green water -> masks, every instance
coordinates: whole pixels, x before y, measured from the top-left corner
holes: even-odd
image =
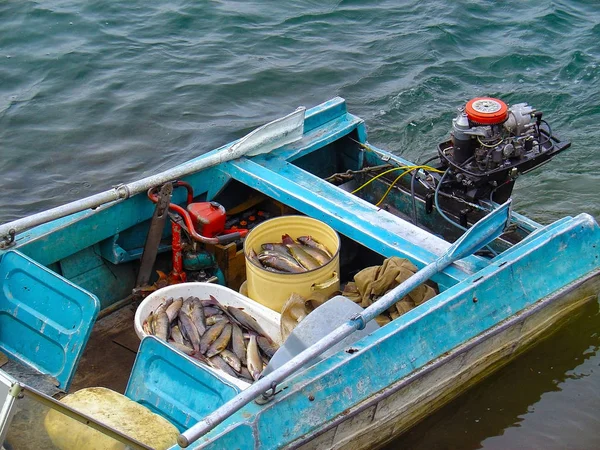
[[[52,207],[161,170],[237,138],[259,125],[289,112],[299,105],[312,106],[339,94],[347,100],[350,110],[367,121],[370,141],[413,160],[434,154],[437,142],[446,137],[457,108],[473,96],[495,95],[510,103],[526,101],[543,112],[555,131],[574,145],[548,165],[518,180],[515,191],[516,209],[543,223],[585,211],[600,219],[600,156],[596,144],[600,137],[600,6],[597,1],[378,1],[297,1],[293,2],[239,1],[166,2],[37,0],[0,2],[0,176],[2,192],[0,223]],[[462,397],[396,443],[406,448],[600,448],[598,432],[600,404],[599,343],[600,318],[596,306],[577,319],[571,327]]]

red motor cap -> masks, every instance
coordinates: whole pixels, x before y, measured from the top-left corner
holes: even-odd
[[[479,97],[471,100],[465,105],[465,112],[469,120],[477,124],[488,125],[500,124],[507,120],[508,116],[508,106],[502,101],[498,99],[489,97]]]

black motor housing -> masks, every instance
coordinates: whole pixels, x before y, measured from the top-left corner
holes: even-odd
[[[501,203],[507,200],[511,195],[515,180],[520,175],[528,172],[548,161],[557,154],[571,146],[570,142],[564,142],[554,136],[548,123],[542,119],[542,113],[537,111],[526,103],[520,103],[509,107],[499,99],[484,97],[470,100],[453,121],[451,139],[439,144],[438,151],[442,168],[450,169],[442,189],[470,201],[485,199]]]

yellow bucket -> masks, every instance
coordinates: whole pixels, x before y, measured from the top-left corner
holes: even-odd
[[[255,227],[247,236],[244,245],[247,281],[246,285],[248,297],[262,304],[279,313],[293,291],[305,297],[310,297],[317,289],[327,296],[340,289],[339,270],[339,256],[340,240],[338,234],[328,225],[318,220],[304,216],[284,216],[268,220]],[[316,269],[300,273],[279,273],[268,271],[252,262],[248,257],[251,248],[258,254],[262,251],[261,245],[267,243],[280,243],[284,234],[288,234],[294,239],[303,236],[308,235],[325,246],[334,257],[326,264]]]

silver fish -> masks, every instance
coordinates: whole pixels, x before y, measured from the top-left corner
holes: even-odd
[[[194,353],[194,349],[184,344],[177,342],[173,340],[169,340],[169,345],[170,345],[187,355],[191,355]]]
[[[243,326],[263,336],[267,336],[267,334],[262,328],[256,320],[251,316],[240,309],[235,307],[229,306],[227,309],[230,314]]]
[[[247,367],[243,366],[242,365],[240,376],[240,378],[247,382],[251,383],[254,381]]]
[[[238,373],[242,372],[241,371],[241,362],[239,358],[232,352],[226,349],[224,349],[219,354],[223,359],[226,362]]]
[[[143,323],[142,327],[144,332],[148,335],[154,335],[154,330],[153,326],[154,318],[155,318],[153,313],[151,312],[149,316],[147,318]]]
[[[200,341],[200,353],[205,354],[214,341],[219,337],[225,327],[229,323],[225,321],[220,321],[211,327],[205,332]]]
[[[283,236],[282,234],[282,243],[285,245],[291,244],[295,244],[296,243],[292,237],[288,234],[284,234]]]
[[[261,245],[262,250],[271,251],[275,251],[283,254],[287,256],[291,256],[291,254],[288,249],[286,245],[282,243],[266,243]]]
[[[198,298],[194,297],[192,300],[191,317],[192,321],[198,330],[199,334],[203,335],[206,330],[206,321],[203,306],[201,302]]]
[[[259,254],[259,259],[264,266],[273,268],[280,271],[292,273],[301,273],[307,271],[300,263],[290,256],[289,258],[281,253],[273,251],[266,251]]]
[[[180,344],[184,345],[184,338],[178,325],[176,325],[171,328],[171,336],[174,341]]]
[[[154,312],[157,314],[160,312],[166,312],[167,308],[172,304],[173,300],[172,296],[171,298],[167,298],[164,302],[160,304]]]
[[[263,368],[263,363],[261,358],[259,352],[257,344],[256,335],[251,335],[250,338],[247,349],[247,367],[251,375],[254,380],[258,380],[262,372]]]
[[[183,302],[183,298],[180,297],[175,300],[173,300],[171,304],[166,308],[166,312],[169,319],[169,322],[172,322],[178,315],[180,309],[181,309]]]
[[[244,364],[246,364],[246,348],[241,328],[236,324],[232,324],[232,339],[231,337],[232,344],[232,349],[235,354],[240,360]]]
[[[321,266],[317,260],[311,256],[304,250],[300,244],[291,244],[287,246],[293,256],[302,266],[308,270],[313,270]]]
[[[204,313],[206,318],[217,315],[221,315],[225,313],[219,308],[215,306],[204,306]]]
[[[207,326],[211,326],[215,324],[220,321],[228,321],[228,318],[223,315],[212,315],[214,316],[207,317],[206,320],[206,324]]]
[[[324,252],[331,258],[332,256],[328,249],[322,244],[315,240],[310,236],[300,236],[299,238],[298,236],[298,241],[302,244],[307,246],[317,248]]]
[[[226,324],[218,338],[217,338],[207,350],[206,355],[209,358],[215,355],[220,353],[227,348],[228,343],[229,344],[231,337],[232,328],[231,324]]]
[[[260,348],[269,359],[272,358],[276,351],[278,350],[279,346],[274,342],[262,336],[258,336],[257,341],[258,345]]]
[[[317,261],[320,265],[324,265],[328,263],[331,259],[331,257],[327,254],[318,248],[306,246],[303,246],[302,249]]]
[[[229,375],[233,377],[238,377],[238,375],[224,359],[219,355],[216,355],[209,359],[209,360],[213,366],[223,371]]]
[[[263,266],[253,248],[248,252],[247,256],[249,260],[259,267],[263,267]]]
[[[154,325],[153,328],[156,336],[160,339],[166,342],[169,334],[169,320],[166,312],[162,311],[155,315]]]
[[[183,312],[183,307],[179,314],[179,322],[181,327],[182,333],[185,335],[192,345],[195,351],[198,352],[200,348],[200,336],[197,329],[192,322],[191,318]]]

